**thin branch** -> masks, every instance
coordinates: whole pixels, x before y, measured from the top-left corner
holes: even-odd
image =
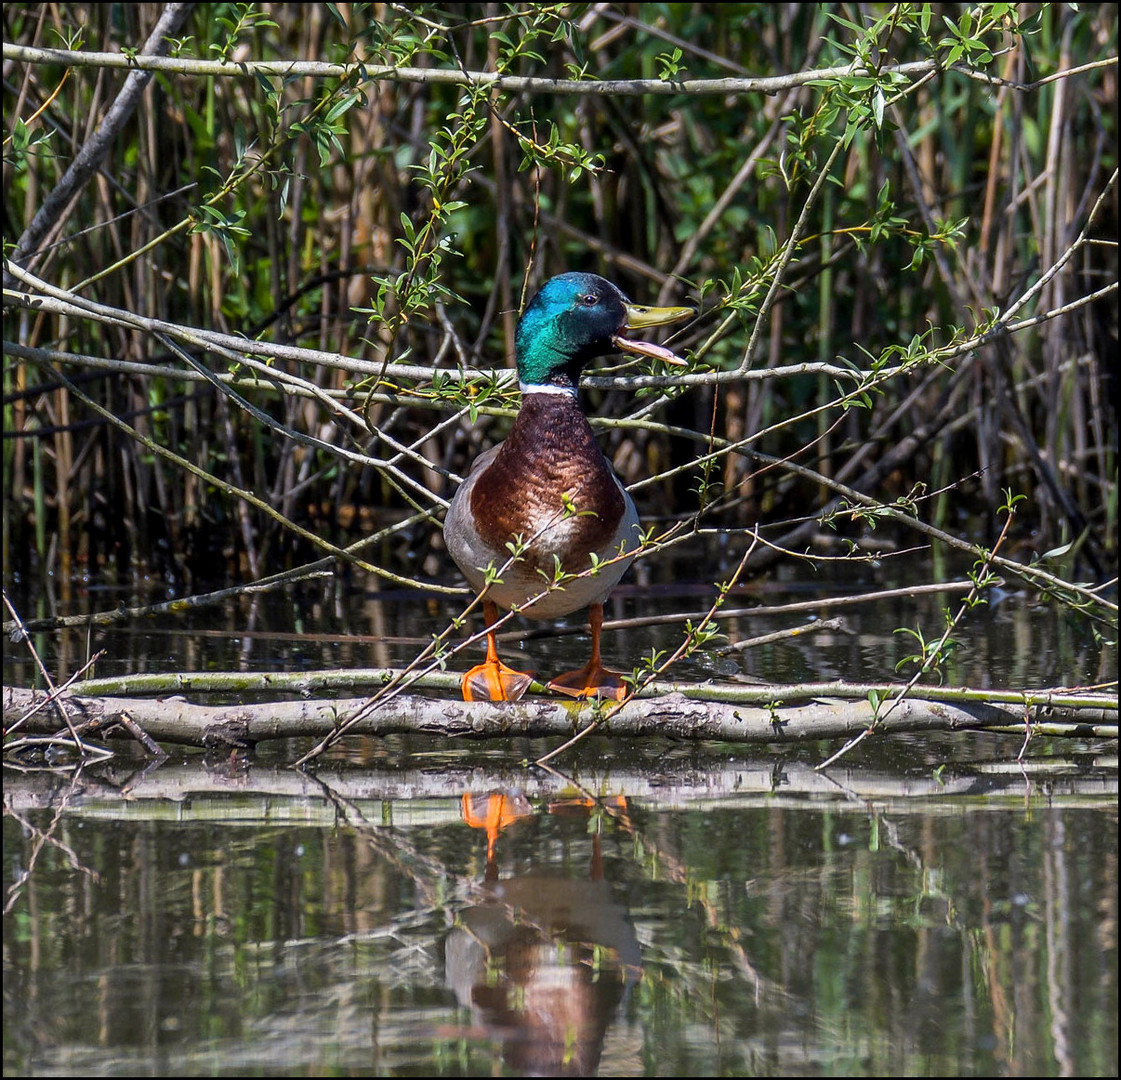
[[[414,579],[395,574],[381,567],[358,558],[287,518],[266,501],[249,491],[239,488],[222,480],[131,427],[84,393],[58,369],[53,368],[54,376],[77,398],[98,414],[143,446],[226,493],[244,501],[282,526],[315,546],[368,572],[407,588],[418,588]],[[462,589],[430,583],[423,586],[425,590],[452,595],[461,595]]]
[[[121,90],[89,140],[83,145],[61,179],[50,192],[10,253],[12,263],[20,264],[37,252],[42,239],[59,225],[73,199],[95,172],[99,163],[115,142],[120,131],[128,123],[156,69],[143,67],[141,63],[125,64],[130,72]],[[151,33],[135,59],[141,61],[165,59],[158,55],[168,48],[167,36],[175,33],[183,24],[194,5],[190,3],[168,3],[164,9]],[[4,42],[4,55],[7,60],[9,43]],[[8,284],[7,270],[3,281]],[[117,59],[126,59],[121,53]]]
[[[267,78],[289,79],[299,77],[327,78],[461,86],[492,89],[502,92],[604,97],[654,95],[681,95],[776,94],[817,81],[873,76],[901,75],[916,78],[948,69],[990,86],[1006,85],[1026,93],[1048,82],[1116,64],[1116,56],[1054,73],[1041,81],[1023,84],[1003,80],[961,63],[947,69],[933,58],[871,69],[855,63],[772,77],[728,77],[709,79],[682,79],[577,80],[514,76],[446,68],[421,68],[360,63],[340,64],[317,61],[217,61],[189,58],[43,48],[3,43],[4,60],[75,67],[100,67],[208,77]]]

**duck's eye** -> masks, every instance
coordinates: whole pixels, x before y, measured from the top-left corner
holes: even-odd
[[[584,305],[589,307],[598,305],[599,297],[592,292],[581,297],[581,301]]]

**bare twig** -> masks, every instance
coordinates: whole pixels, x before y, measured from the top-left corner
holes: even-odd
[[[99,163],[113,144],[119,132],[131,117],[156,69],[143,67],[143,61],[161,59],[168,46],[166,38],[181,27],[194,5],[190,3],[169,3],[165,7],[147,40],[137,55],[130,59],[117,53],[117,60],[125,63],[112,65],[126,68],[130,71],[119,94],[91,138],[85,143],[60,180],[47,197],[11,252],[10,259],[14,264],[23,264],[36,253],[44,237],[60,225],[72,200],[97,169]],[[5,269],[4,282],[8,284],[8,273]],[[3,47],[7,57],[8,42]]]

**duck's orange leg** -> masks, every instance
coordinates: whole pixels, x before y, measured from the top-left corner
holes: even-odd
[[[532,673],[516,671],[503,663],[498,657],[494,633],[491,628],[498,618],[497,606],[492,601],[484,601],[484,615],[487,627],[487,652],[485,661],[466,672],[461,681],[462,696],[465,701],[516,701],[521,698],[532,681]]]
[[[620,673],[605,668],[602,663],[600,648],[600,637],[603,620],[603,606],[600,602],[589,606],[589,619],[592,641],[590,661],[582,668],[562,674],[548,683],[550,689],[579,698],[598,696],[622,701],[628,689]]]

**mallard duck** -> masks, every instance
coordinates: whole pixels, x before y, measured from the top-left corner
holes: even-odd
[[[591,360],[621,350],[684,365],[667,348],[623,336],[632,330],[675,322],[695,314],[687,307],[645,307],[634,304],[612,283],[592,273],[567,273],[549,279],[531,301],[518,323],[514,342],[522,404],[506,441],[479,456],[451,501],[443,527],[447,548],[472,587],[483,595],[487,637],[486,660],[464,674],[461,685],[464,700],[512,701],[521,698],[532,679],[531,673],[514,670],[499,660],[493,628],[499,607],[538,619],[555,618],[588,607],[592,656],[583,668],[560,675],[547,683],[551,689],[577,697],[599,696],[620,700],[626,693],[621,676],[603,667],[599,645],[604,601],[632,562],[641,539],[636,506],[600,450],[577,396],[581,372]]]

